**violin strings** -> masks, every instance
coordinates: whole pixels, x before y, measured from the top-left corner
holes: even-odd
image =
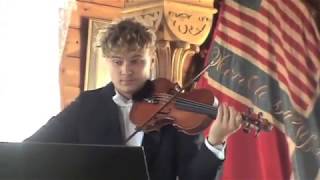
[[[177,101],[178,100],[183,103],[183,102],[189,104],[194,104],[194,105],[199,107],[199,106],[209,109],[207,110],[216,111],[217,109],[216,107],[201,103],[197,102],[187,99],[179,97],[177,97]],[[172,97],[172,95],[168,95],[166,96],[159,96],[162,97],[166,97],[168,99]]]
[[[200,111],[206,114],[212,115],[216,115],[217,108],[212,106],[206,105],[208,104],[199,103],[194,101],[179,97],[177,97],[177,99],[176,104],[189,109],[196,110]],[[157,98],[166,102],[170,97],[173,97],[170,95],[166,95],[160,94],[162,95],[154,96]]]
[[[179,106],[179,105],[183,107],[183,108],[187,108],[192,110],[197,111],[201,113],[204,113],[210,115],[216,115],[215,110],[212,110],[206,107],[202,107],[197,105],[198,104],[185,103],[177,101],[176,104],[177,102],[177,106]]]
[[[188,105],[181,103],[177,102],[177,107],[181,107],[182,109],[189,110],[195,112],[206,114],[211,116],[215,116],[217,114],[213,112],[214,111],[209,110],[206,108],[200,107],[196,107],[195,109],[194,105],[189,106],[191,105],[190,104]]]
[[[187,105],[190,104],[196,106],[200,108],[204,108],[211,111],[216,111],[217,109],[217,108],[206,104],[200,103],[190,100],[183,98],[177,97],[177,100],[179,101],[176,101],[181,103],[179,104],[183,104]],[[166,99],[164,100],[167,100],[172,97],[170,96],[166,95],[168,96],[159,96],[157,97],[164,98]]]

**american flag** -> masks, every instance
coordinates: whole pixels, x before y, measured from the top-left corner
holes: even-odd
[[[279,82],[281,89],[287,93],[292,103],[296,110],[306,116],[310,113],[313,108],[318,93],[318,87],[320,64],[320,36],[313,19],[308,10],[303,3],[297,0],[261,0],[261,5],[257,7],[247,6],[235,1],[225,1],[220,10],[221,15],[219,20],[220,22],[215,32],[215,41],[233,52],[246,59],[267,73],[273,78]]]
[[[230,97],[245,106],[254,106],[259,110],[263,111],[267,117],[285,133],[289,131],[301,141],[313,140],[317,142],[311,149],[318,149],[311,152],[320,160],[319,127],[312,127],[316,131],[310,132],[312,128],[302,123],[314,124],[319,126],[319,115],[315,112],[320,111],[319,85],[320,75],[320,35],[315,22],[310,12],[302,1],[296,0],[220,0],[219,15],[207,61],[216,61],[215,67],[210,68],[200,83],[203,86],[210,86],[219,98]],[[301,120],[300,126],[293,130],[283,130],[289,126],[283,125],[289,122],[298,122],[297,119]],[[306,138],[305,134],[314,139]],[[308,123],[315,120],[317,123]],[[267,174],[268,168],[263,172]],[[303,133],[305,137],[299,136]]]

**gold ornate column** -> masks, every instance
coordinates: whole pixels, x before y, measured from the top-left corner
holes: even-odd
[[[158,39],[157,42],[157,54],[155,76],[158,77],[165,77],[175,82],[178,82],[181,86],[184,81],[185,74],[190,66],[192,66],[192,56],[199,51],[199,46],[204,42],[208,35],[212,26],[213,16],[217,11],[213,6],[215,0],[187,0],[189,1],[181,0],[126,0],[124,3],[123,16],[134,17],[144,22],[156,30]]]

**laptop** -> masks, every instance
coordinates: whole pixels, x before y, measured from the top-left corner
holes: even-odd
[[[142,147],[115,146],[101,145],[62,144],[54,143],[0,143],[0,179],[3,180],[103,180],[149,180],[149,179],[144,152]]]

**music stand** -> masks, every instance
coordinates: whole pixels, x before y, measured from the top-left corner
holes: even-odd
[[[60,144],[56,143],[0,143],[0,179],[11,180],[101,180],[147,180],[149,179],[144,152],[142,147],[115,146],[99,145]]]

